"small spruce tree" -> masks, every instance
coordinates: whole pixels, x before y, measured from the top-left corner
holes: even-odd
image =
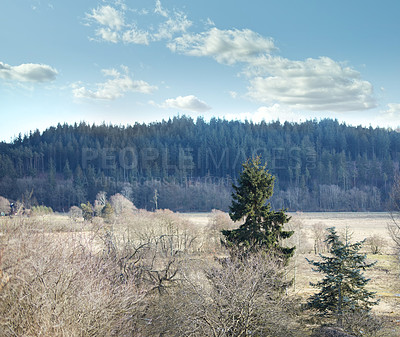
[[[317,310],[322,316],[333,316],[336,320],[336,324],[341,327],[343,326],[343,318],[346,313],[369,312],[372,306],[379,302],[373,300],[374,293],[364,289],[370,279],[365,278],[362,272],[368,268],[372,267],[375,263],[367,263],[365,254],[358,253],[362,247],[363,242],[350,243],[347,236],[344,243],[339,237],[334,227],[327,229],[329,233],[325,241],[330,247],[330,256],[324,256],[320,254],[322,261],[319,262],[307,259],[307,261],[315,267],[314,271],[322,273],[326,275],[322,280],[316,283],[309,283],[313,286],[321,290],[309,298],[308,303],[309,307]]]
[[[82,203],[81,206],[82,211],[82,215],[85,221],[91,221],[92,219],[94,214],[93,207],[89,201],[86,204]]]
[[[102,208],[101,215],[104,218],[106,222],[110,222],[114,214],[114,211],[110,203],[108,202],[106,202],[105,206]]]
[[[248,252],[254,252],[261,249],[268,250],[273,250],[281,254],[286,260],[293,255],[295,247],[281,247],[281,240],[289,238],[293,235],[293,231],[284,231],[284,224],[291,220],[284,210],[276,211],[271,210],[271,204],[266,202],[273,194],[274,181],[275,177],[268,173],[266,166],[261,164],[261,158],[258,156],[248,160],[243,165],[243,170],[240,175],[237,186],[233,184],[232,203],[230,210],[230,216],[233,221],[239,221],[244,219],[244,223],[238,228],[233,230],[223,230],[222,233],[225,239],[224,244],[229,247],[237,247],[243,251]]]

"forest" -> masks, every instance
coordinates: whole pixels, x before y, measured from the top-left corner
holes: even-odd
[[[174,211],[209,211],[213,209],[227,210],[231,200],[232,184],[237,180],[243,162],[250,157],[260,154],[270,173],[276,177],[274,195],[270,201],[274,208],[286,208],[291,211],[386,211],[391,187],[399,169],[400,151],[400,135],[397,131],[381,128],[350,126],[332,119],[312,120],[299,123],[232,121],[213,118],[208,122],[200,117],[195,120],[186,116],[178,116],[171,119],[147,124],[136,124],[127,126],[107,125],[90,125],[84,122],[72,125],[59,124],[42,132],[38,130],[19,136],[11,143],[0,143],[0,194],[10,200],[23,203],[27,207],[42,205],[50,206],[57,211],[68,211],[71,206],[95,200],[97,194],[102,190],[109,195],[120,193],[133,202],[136,207],[149,210],[160,209],[170,209]]]

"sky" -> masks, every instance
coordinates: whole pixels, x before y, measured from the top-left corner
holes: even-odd
[[[0,0],[0,141],[10,142],[17,136],[37,129],[41,131],[58,124],[80,122],[122,125],[158,121],[179,115],[186,115],[195,119],[201,115],[206,121],[213,117],[237,120],[299,122],[311,119],[333,118],[351,125],[397,128],[400,124],[400,0],[338,0],[332,1],[310,0],[189,0]]]

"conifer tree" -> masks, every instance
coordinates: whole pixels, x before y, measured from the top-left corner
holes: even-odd
[[[105,206],[102,208],[101,215],[106,221],[107,222],[111,221],[112,218],[114,214],[114,210],[109,202],[106,202]]]
[[[91,221],[93,217],[94,211],[93,212],[93,207],[89,201],[86,204],[82,203],[81,206],[82,211],[82,215],[85,221]]]
[[[367,263],[365,254],[358,253],[362,247],[363,242],[350,243],[347,237],[344,242],[339,238],[334,227],[327,229],[329,233],[325,241],[330,247],[330,256],[324,256],[320,254],[321,262],[306,260],[316,268],[313,270],[325,274],[325,277],[320,281],[316,283],[310,283],[313,287],[320,288],[319,292],[311,296],[308,301],[308,306],[317,310],[324,316],[333,316],[336,320],[337,325],[341,327],[343,324],[343,318],[347,313],[364,312],[369,312],[372,306],[379,302],[373,300],[374,293],[364,289],[370,279],[365,278],[362,272],[368,268],[372,267],[375,263]]]
[[[291,219],[287,215],[284,210],[276,211],[271,211],[271,204],[266,202],[273,195],[274,180],[275,178],[267,171],[266,166],[261,164],[261,158],[258,156],[248,160],[243,165],[243,169],[238,180],[238,185],[233,185],[232,202],[230,209],[230,216],[233,221],[237,221],[244,220],[244,222],[238,229],[221,231],[225,238],[225,245],[233,247],[238,247],[242,250],[248,252],[253,252],[261,249],[268,250],[274,250],[282,254],[286,260],[293,255],[295,247],[290,248],[281,246],[281,240],[289,238],[293,235],[293,231],[284,231],[283,226]]]

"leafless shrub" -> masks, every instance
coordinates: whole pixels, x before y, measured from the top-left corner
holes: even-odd
[[[353,335],[351,335],[346,332],[341,328],[325,326],[321,326],[323,327],[318,327],[313,333],[310,337],[356,337]]]
[[[102,211],[105,206],[107,202],[107,196],[106,192],[102,191],[101,191],[96,194],[96,199],[94,202],[94,207],[93,205],[95,216],[99,217],[102,215]]]
[[[155,290],[159,293],[163,293],[176,282],[184,256],[179,255],[177,251],[170,252],[168,245],[163,242],[163,236],[156,240],[137,243],[124,237],[118,238],[113,232],[108,231],[100,236],[103,243],[103,255],[106,260],[113,261],[118,268],[115,271],[115,277],[123,282],[127,281],[134,280],[136,287],[140,288],[144,287],[149,291]]]
[[[246,260],[236,257],[232,257],[224,259],[210,267],[204,265],[202,277],[187,276],[182,284],[165,295],[160,297],[157,306],[150,307],[148,314],[148,323],[145,328],[148,335],[177,336],[276,336],[296,336],[296,325],[290,312],[296,306],[283,292],[285,285],[282,279],[282,270],[279,262],[272,256],[264,256],[260,255],[249,256]]]
[[[232,229],[238,226],[231,219],[228,213],[222,212],[223,211],[213,209],[209,216],[208,224],[205,229],[205,234],[207,246],[207,249],[213,252],[218,251],[221,247],[221,243],[222,235],[221,231],[225,229]]]
[[[4,215],[8,215],[10,212],[11,211],[10,204],[9,200],[1,196],[0,197],[0,213],[4,213]]]
[[[366,246],[368,247],[371,254],[382,254],[384,250],[387,245],[387,242],[381,235],[377,234],[373,234],[373,235],[368,237],[365,242]]]
[[[110,197],[110,203],[115,212],[116,216],[128,216],[132,215],[135,210],[137,209],[132,202],[121,194],[118,193]]]
[[[144,298],[147,290],[144,286],[139,288],[134,277],[122,280],[119,275],[120,266],[112,259],[103,254],[96,254],[85,245],[78,235],[50,234],[30,231],[20,227],[15,227],[2,237],[1,245],[4,251],[1,267],[9,276],[9,281],[0,293],[0,315],[1,319],[0,336],[133,336],[137,330],[137,323],[145,302]]]
[[[68,214],[70,218],[71,219],[76,222],[78,219],[82,218],[82,209],[76,206],[72,206],[70,209]]]
[[[356,312],[352,313],[346,313],[343,318],[343,325],[344,329],[353,335],[359,337],[363,336],[370,337],[380,336],[380,332],[381,332],[384,326],[383,320],[379,318],[375,315],[371,313],[365,312]]]
[[[315,254],[324,253],[327,251],[327,245],[325,241],[326,236],[326,232],[327,226],[322,223],[317,223],[313,225],[312,230],[314,242],[314,252]]]
[[[388,226],[388,231],[390,236],[395,244],[395,248],[400,258],[400,176],[396,175],[390,196],[390,202],[389,206],[391,211],[390,215],[391,215],[392,222]]]
[[[150,243],[158,245],[159,249],[170,252],[167,254],[172,255],[178,252],[183,253],[192,253],[201,251],[203,245],[203,241],[201,237],[199,228],[191,222],[178,214],[168,210],[158,210],[154,213],[141,210],[131,216],[118,219],[113,227],[118,231],[123,232],[132,240],[141,243]]]

